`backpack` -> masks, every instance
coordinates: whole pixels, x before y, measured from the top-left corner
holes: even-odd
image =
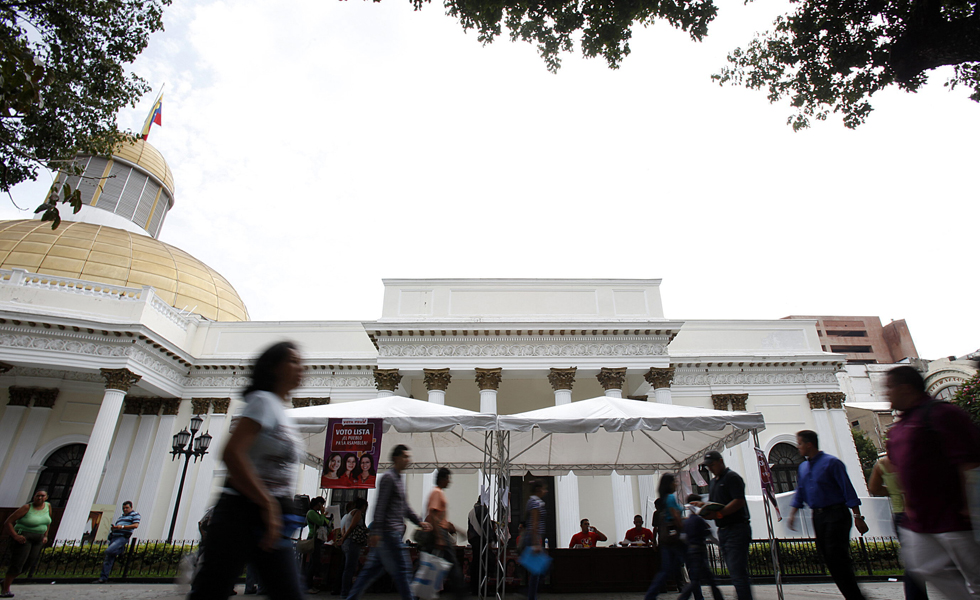
[[[680,535],[680,531],[676,524],[668,522],[669,513],[669,509],[665,508],[656,512],[654,516],[654,521],[656,525],[658,543],[661,545],[677,545],[681,543]]]

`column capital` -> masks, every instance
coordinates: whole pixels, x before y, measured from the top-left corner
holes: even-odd
[[[604,390],[617,389],[622,390],[624,386],[627,367],[622,367],[618,368],[602,367],[597,375],[597,379]]]
[[[424,379],[424,383],[427,390],[431,391],[435,390],[442,391],[446,391],[451,380],[451,375],[449,367],[442,369],[423,369]]]
[[[551,368],[549,372],[548,379],[552,386],[554,391],[565,390],[572,390],[572,388],[577,370],[577,367],[571,367],[569,368]]]
[[[33,396],[33,389],[15,386],[8,387],[8,397],[9,395],[8,405],[13,406],[17,406],[28,407]]]
[[[330,400],[329,396],[324,398],[310,398],[310,406],[319,406],[323,405],[330,404]]]
[[[746,409],[747,400],[749,395],[747,392],[743,394],[733,394],[731,399],[732,403],[732,410],[744,412]]]
[[[373,373],[377,389],[380,391],[387,391],[394,392],[402,379],[402,375],[398,371],[398,369],[380,369],[374,368]]]
[[[502,368],[475,368],[475,380],[480,390],[498,390],[500,384],[502,379]]]
[[[214,414],[227,414],[230,404],[230,398],[213,398],[212,401],[212,407]]]
[[[144,400],[143,398],[134,398],[126,397],[123,402],[123,415],[137,415],[141,414]]]
[[[140,381],[142,377],[125,368],[121,369],[111,369],[103,368],[99,370],[106,382],[105,387],[109,389],[117,390],[125,392],[129,391],[131,386]]]
[[[715,410],[724,411],[728,410],[729,401],[727,395],[728,394],[712,394],[711,398],[714,411]]]
[[[295,408],[299,408],[306,407],[310,406],[310,398],[292,398],[292,406]]]
[[[727,393],[725,394],[712,394],[711,398],[715,410],[729,410],[729,404],[730,402],[732,411],[745,411],[748,397],[748,393],[740,394]]]
[[[651,367],[644,375],[645,380],[655,389],[669,388],[670,387],[675,374],[675,368],[671,367],[667,368],[657,368]]]
[[[812,392],[807,394],[811,409],[821,409],[825,408],[832,409],[841,409],[846,398],[845,394],[841,392]]]
[[[167,416],[175,416],[178,414],[181,400],[178,398],[166,398],[161,400],[162,415]]]
[[[144,398],[142,402],[141,410],[140,414],[147,416],[156,416],[160,411],[163,400],[159,398]]]
[[[192,412],[193,415],[200,415],[207,414],[211,402],[211,398],[191,398]]]

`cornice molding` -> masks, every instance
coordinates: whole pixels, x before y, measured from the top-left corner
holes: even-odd
[[[379,349],[379,357],[572,357],[664,356],[667,352],[667,343],[582,343],[578,342],[554,343],[512,343],[499,341],[495,343],[451,343],[382,345]]]

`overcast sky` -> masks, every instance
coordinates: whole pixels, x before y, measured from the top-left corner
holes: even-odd
[[[980,347],[977,295],[977,142],[980,136],[980,105],[942,87],[948,72],[935,73],[929,86],[917,95],[891,90],[876,96],[868,123],[851,132],[835,117],[799,134],[786,125],[789,106],[769,104],[763,93],[713,84],[727,53],[767,28],[784,3],[724,3],[703,44],[662,24],[635,31],[631,54],[616,72],[600,61],[567,56],[558,75],[548,73],[533,46],[502,39],[485,48],[435,4],[414,12],[407,0],[362,1],[310,0],[236,2],[178,1],[165,11],[166,31],[155,35],[134,69],[156,87],[136,108],[120,114],[121,126],[138,131],[161,84],[166,83],[161,127],[154,126],[149,141],[163,153],[175,174],[175,205],[160,237],[206,262],[233,282],[255,320],[368,320],[381,317],[382,278],[484,277],[661,278],[665,314],[671,319],[769,319],[794,314],[879,315],[883,320],[906,318],[921,356],[963,355]],[[34,209],[51,178],[39,186],[24,186],[14,195],[20,205]],[[29,217],[4,202],[0,218]]]

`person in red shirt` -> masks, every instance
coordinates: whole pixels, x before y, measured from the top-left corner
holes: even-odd
[[[586,548],[596,548],[598,542],[607,540],[607,536],[593,527],[591,527],[588,519],[582,519],[580,523],[582,531],[574,535],[571,540],[569,547],[572,548],[579,546]]]
[[[649,529],[643,527],[643,519],[641,515],[636,515],[633,520],[635,527],[626,532],[625,541],[633,543],[637,542],[641,542],[646,545],[652,545],[654,538],[653,532]]]

